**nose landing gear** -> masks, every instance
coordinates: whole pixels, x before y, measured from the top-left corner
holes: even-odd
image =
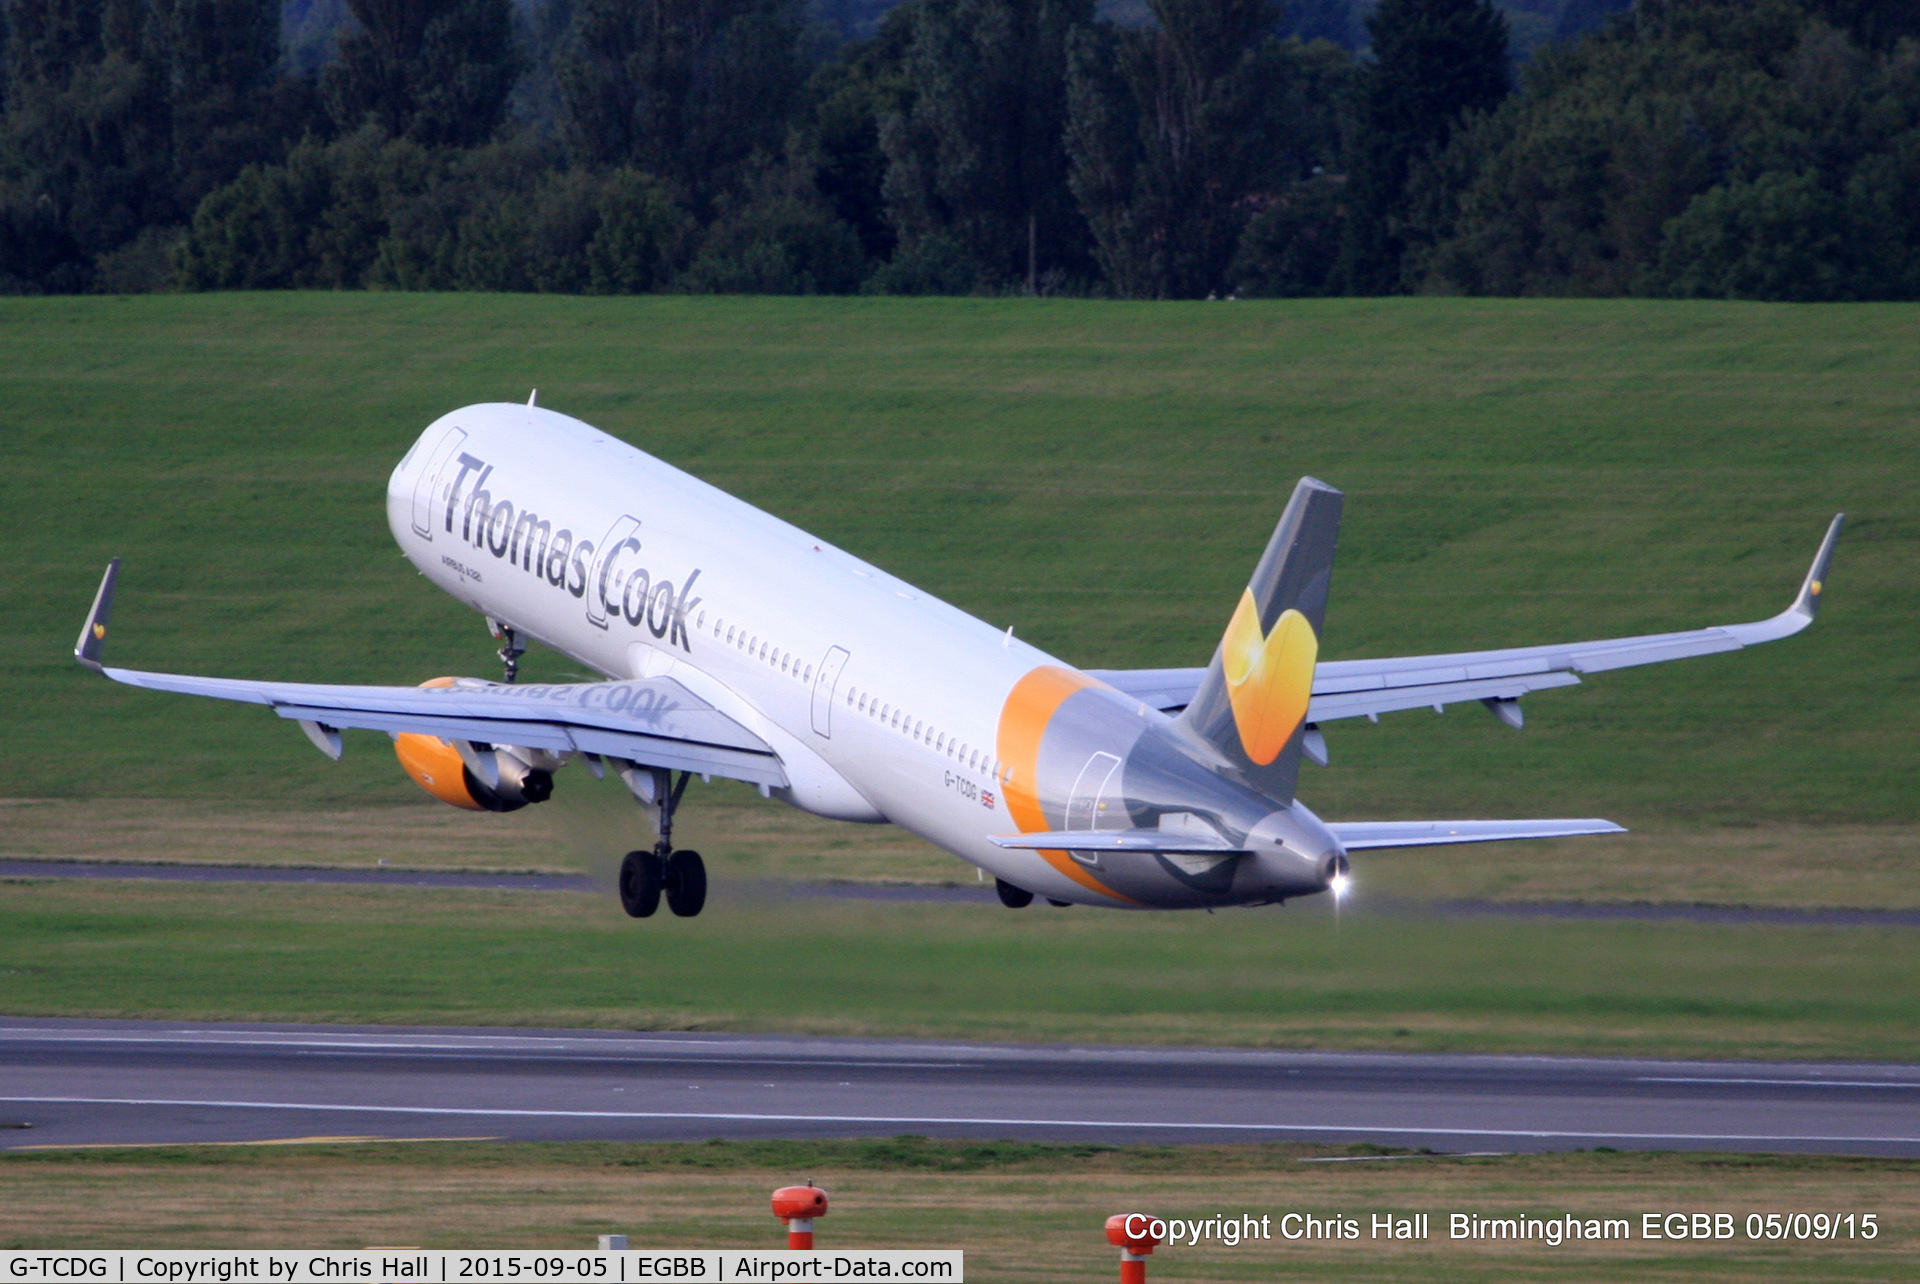
[[[649,778],[658,809],[658,840],[651,851],[639,850],[628,852],[621,866],[618,886],[622,905],[628,915],[641,919],[656,913],[663,892],[670,910],[675,916],[692,917],[699,915],[706,901],[707,878],[702,857],[695,851],[673,849],[671,840],[673,815],[691,777],[686,771],[669,789],[670,772],[654,770]]]
[[[520,658],[526,653],[523,635],[513,626],[489,617],[487,621],[490,632],[495,639],[501,640],[505,643],[496,654],[503,664],[505,684],[514,684],[517,679]]]

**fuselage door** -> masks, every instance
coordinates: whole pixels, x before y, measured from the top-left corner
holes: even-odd
[[[831,738],[831,713],[838,679],[850,653],[844,648],[833,646],[827,653],[820,664],[813,687],[812,708],[812,725],[815,733],[824,738]]]
[[[621,604],[608,602],[608,591],[615,586],[608,582],[615,563],[623,552],[641,550],[640,541],[634,537],[640,526],[639,520],[629,515],[622,515],[610,528],[596,553],[586,588],[586,614],[588,622],[601,629],[609,628],[608,613],[621,614]],[[617,581],[623,589],[630,572]]]
[[[1065,817],[1065,829],[1069,831],[1126,828],[1124,822],[1108,814],[1117,800],[1107,796],[1122,760],[1111,753],[1097,752],[1091,756],[1079,775],[1068,801]]]
[[[468,435],[459,427],[448,429],[434,448],[417,478],[412,500],[412,528],[415,534],[428,541],[433,539],[434,514],[438,501],[444,499],[441,484],[450,462]]]

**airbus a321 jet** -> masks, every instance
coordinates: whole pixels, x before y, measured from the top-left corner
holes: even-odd
[[[596,777],[611,767],[655,818],[658,844],[626,855],[618,889],[629,914],[699,914],[707,893],[701,857],[671,845],[675,813],[692,776],[733,778],[820,817],[899,825],[992,874],[1002,901],[1171,909],[1257,905],[1346,888],[1350,851],[1622,832],[1605,819],[1325,822],[1295,796],[1301,759],[1326,760],[1320,727],[1330,721],[1475,700],[1518,729],[1521,697],[1595,672],[1738,649],[1795,634],[1813,621],[1842,519],[1836,515],[1791,606],[1766,621],[1623,639],[1392,659],[1319,661],[1343,495],[1312,477],[1300,480],[1205,669],[1080,670],[585,423],[532,404],[459,409],[429,426],[390,476],[387,521],[405,556],[432,582],[482,614],[504,644],[505,682],[441,677],[418,687],[315,685],[142,672],[102,666],[118,559],[109,566],[75,651],[81,664],[131,686],[266,705],[337,760],[347,727],[389,733],[402,767],[430,794],[457,807],[504,813],[549,798],[555,771],[576,758]],[[530,638],[607,677],[580,684],[515,684],[516,662]]]

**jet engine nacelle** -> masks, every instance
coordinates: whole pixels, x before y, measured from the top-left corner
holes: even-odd
[[[539,750],[529,750],[468,742],[465,755],[457,743],[432,735],[404,733],[393,736],[396,756],[408,775],[429,794],[451,805],[475,811],[508,812],[549,799],[553,786],[552,772],[565,762],[562,756]],[[478,681],[448,677],[422,683],[422,687],[445,687]],[[481,766],[490,781],[474,771],[474,762]]]

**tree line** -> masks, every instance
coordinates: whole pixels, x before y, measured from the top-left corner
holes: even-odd
[[[1144,22],[1101,17],[1091,0],[910,0],[892,7],[842,5],[865,26],[854,38],[789,0],[353,0],[323,59],[284,53],[279,0],[0,0],[0,290],[13,293],[251,288],[369,288],[577,292],[1028,293],[1173,298],[1409,293],[1686,296],[1821,300],[1920,296],[1920,0],[1556,0],[1556,33],[1515,71],[1514,25],[1529,15],[1481,0],[1303,0],[1147,0]]]

